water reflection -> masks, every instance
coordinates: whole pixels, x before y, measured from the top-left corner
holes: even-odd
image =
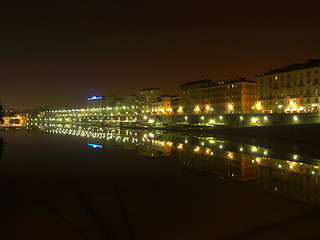
[[[291,152],[283,152],[252,145],[242,144],[225,139],[209,137],[187,135],[180,133],[170,133],[159,131],[154,131],[150,132],[143,130],[114,129],[70,124],[66,125],[48,125],[28,126],[34,130],[50,133],[84,137],[88,139],[88,146],[96,149],[97,151],[102,148],[115,148],[121,146],[128,150],[135,150],[140,156],[157,157],[169,157],[173,155],[177,155],[179,159],[179,165],[181,169],[195,174],[208,176],[213,175],[217,175],[222,179],[227,178],[243,182],[256,180],[257,187],[263,190],[278,194],[311,204],[320,206],[319,197],[318,197],[320,189],[319,182],[319,166],[320,160]]]
[[[0,138],[0,161],[2,159],[3,149],[3,140],[4,139]]]
[[[319,179],[319,165],[310,164],[302,163],[291,161],[285,161],[278,159],[272,159],[258,158],[257,161],[258,167],[257,182],[257,186],[264,190],[265,190],[288,197],[292,198],[312,204],[320,206],[320,199],[319,192],[320,194]]]
[[[213,149],[211,148],[202,148],[198,146],[193,147],[193,146],[188,145],[180,148],[179,157],[180,164],[183,169],[189,171],[199,174],[215,174],[219,175],[223,177],[229,177],[241,181],[247,181],[251,180],[256,179],[257,175],[257,169],[256,162],[253,156],[246,154],[229,151],[226,151],[220,148]]]
[[[0,127],[5,129],[8,128],[21,129],[27,126],[26,122],[27,118],[22,116],[18,116],[20,115],[13,117],[6,116],[1,119],[0,123]]]

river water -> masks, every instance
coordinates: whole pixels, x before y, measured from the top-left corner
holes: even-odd
[[[29,125],[26,129],[0,131],[0,178],[1,196],[0,200],[1,224],[0,239],[271,239],[320,239],[320,231],[318,230],[320,198],[319,174],[320,156],[318,144],[310,142],[294,142],[260,139],[252,139],[206,135],[192,135],[187,132],[172,132],[118,129],[68,124],[70,125]]]

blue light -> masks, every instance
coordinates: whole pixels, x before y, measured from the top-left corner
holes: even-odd
[[[101,145],[96,144],[88,143],[88,145],[94,148],[103,148],[103,146]]]
[[[92,97],[87,99],[88,101],[101,99],[104,97],[100,96],[94,96],[96,95],[92,96]]]

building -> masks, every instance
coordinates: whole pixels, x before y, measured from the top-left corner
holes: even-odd
[[[141,113],[150,113],[151,115],[152,108],[152,104],[155,100],[161,96],[161,92],[159,88],[146,88],[139,91],[137,96],[138,100],[138,107]]]
[[[320,59],[314,59],[302,64],[294,64],[281,68],[269,71],[261,74],[257,77],[258,87],[257,91],[258,99],[258,110],[269,113],[284,112],[318,112],[319,108],[320,69]]]
[[[109,108],[114,106],[116,100],[116,96],[112,95],[108,95],[110,96],[106,96],[105,99],[105,107],[109,107]]]
[[[179,96],[172,96],[171,99],[171,106],[173,114],[179,114]]]
[[[87,98],[87,108],[92,109],[103,109],[105,106],[105,100],[103,96],[95,96],[94,94],[94,96]]]
[[[126,107],[134,109],[137,108],[138,104],[137,96],[135,95],[128,95],[130,96],[125,96],[123,99],[123,105]]]
[[[117,108],[122,108],[123,104],[123,99],[121,98],[119,98],[115,100],[114,106]]]
[[[205,80],[194,81],[196,82],[191,82],[183,84],[179,87],[179,104],[178,113],[181,114],[192,114],[197,113],[193,110],[195,109],[199,109],[199,105],[201,104],[201,88],[205,87],[213,83],[212,82],[212,81],[208,79],[203,79]]]
[[[152,114],[157,115],[169,115],[173,114],[173,112],[171,106],[171,97],[167,95],[162,95],[161,97],[156,100],[152,103]]]
[[[195,107],[194,112],[198,113],[211,114],[209,113],[218,114],[235,114],[239,113],[246,114],[252,113],[257,100],[257,83],[246,78],[238,78],[226,80],[213,82],[206,86],[200,88],[201,96],[201,103]]]

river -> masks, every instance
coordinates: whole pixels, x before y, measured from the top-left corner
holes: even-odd
[[[170,132],[109,128],[69,124],[65,125],[58,124],[44,125],[30,125],[24,129],[0,131],[0,177],[1,197],[0,201],[1,239],[271,239],[318,239],[320,235],[318,228],[320,199],[319,175],[320,153],[316,143],[215,136],[203,133],[198,135],[185,132]]]

